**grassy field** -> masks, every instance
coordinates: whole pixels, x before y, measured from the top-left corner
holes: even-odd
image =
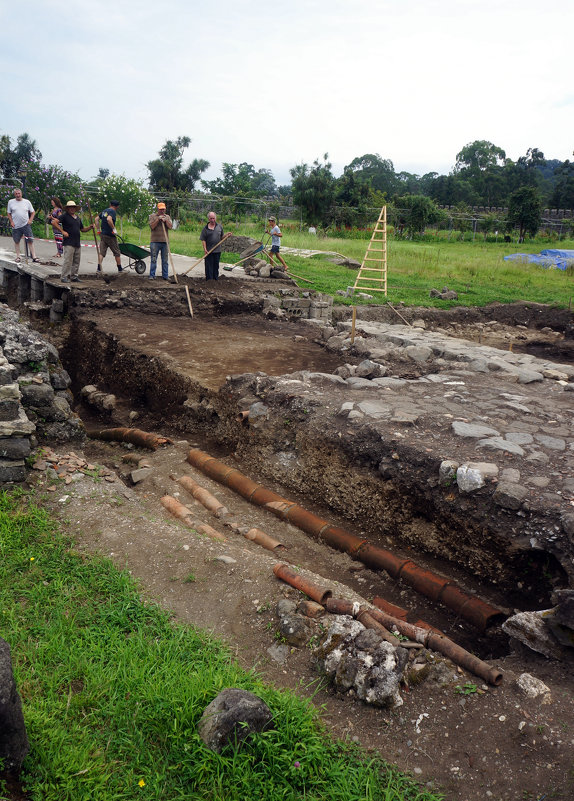
[[[475,242],[449,240],[445,237],[423,243],[396,239],[391,236],[388,241],[388,295],[373,295],[373,299],[343,298],[335,293],[353,285],[357,271],[335,265],[324,256],[302,257],[286,253],[285,258],[292,272],[314,282],[309,284],[299,280],[299,286],[334,295],[337,302],[349,304],[403,302],[407,305],[447,308],[457,305],[482,306],[494,302],[508,303],[518,301],[527,301],[568,307],[574,294],[574,271],[548,270],[532,264],[504,261],[504,256],[515,252],[536,253],[547,246],[574,250],[574,239],[553,243],[542,239],[521,244],[498,242],[485,242],[478,236]],[[362,262],[369,240],[318,237],[284,225],[282,244],[287,247],[332,251]],[[195,231],[174,230],[171,241],[173,252],[195,257],[201,256],[200,224]],[[228,230],[262,240],[261,226],[246,225],[231,225]],[[440,290],[445,286],[458,293],[458,301],[444,301],[430,298],[429,293],[432,288]],[[126,225],[123,236],[129,241],[145,245],[147,233]],[[240,258],[237,254],[224,254],[223,261],[234,262]]]
[[[161,608],[142,601],[130,573],[118,571],[109,560],[92,558],[73,550],[50,518],[22,490],[0,495],[0,636],[9,643],[31,747],[22,778],[27,796],[33,801],[129,801],[138,798],[154,801],[243,801],[256,798],[267,801],[440,801],[440,796],[424,790],[379,758],[361,751],[356,745],[333,741],[322,727],[311,705],[286,692],[264,685],[255,673],[242,671],[224,646],[205,633],[173,622]],[[257,736],[237,752],[230,748],[219,755],[204,747],[196,728],[205,707],[225,686],[242,688],[258,694],[273,710],[276,729]],[[0,797],[6,792],[0,781]]]

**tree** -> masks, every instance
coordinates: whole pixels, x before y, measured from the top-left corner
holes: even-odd
[[[512,193],[509,200],[507,219],[507,226],[509,230],[513,227],[519,226],[519,242],[523,243],[526,233],[535,236],[540,226],[541,218],[541,200],[537,190],[534,187],[524,186]]]
[[[351,163],[344,168],[346,172],[348,168],[364,181],[369,181],[374,189],[380,192],[386,192],[389,196],[399,191],[399,185],[392,161],[388,159],[382,159],[379,154],[364,154],[363,156],[355,158]]]
[[[456,159],[455,172],[459,172],[463,170],[467,170],[473,174],[478,174],[478,173],[496,165],[503,166],[505,162],[506,156],[505,151],[486,140],[477,140],[468,144],[457,154]]]
[[[559,209],[574,209],[574,163],[567,160],[554,170],[554,174],[556,181],[555,187],[550,200],[552,208]]]
[[[440,220],[443,215],[431,199],[422,195],[405,195],[393,199],[399,215],[399,224],[401,224],[400,220],[404,217],[406,224],[408,233],[411,235],[415,233],[424,233],[426,227],[431,224]]]
[[[222,176],[212,181],[202,181],[202,186],[211,193],[223,196],[258,197],[277,194],[277,189],[274,178],[270,170],[264,169],[255,170],[252,164],[244,163],[236,164],[224,163],[222,167]]]
[[[31,138],[26,132],[18,136],[15,146],[13,148],[10,137],[5,135],[0,138],[0,171],[4,179],[13,179],[18,177],[18,173],[21,168],[27,169],[29,164],[41,162],[42,155],[37,146],[36,141]]]
[[[113,199],[120,201],[119,213],[123,216],[130,216],[138,227],[143,227],[155,206],[155,198],[145,187],[142,182],[119,175],[110,174],[104,179],[99,178],[90,186],[95,193],[92,205],[99,211],[105,209]]]
[[[146,166],[149,173],[149,188],[153,191],[168,192],[176,190],[192,191],[201,174],[210,166],[209,162],[203,159],[195,159],[184,170],[183,165],[183,152],[191,145],[191,140],[188,136],[179,137],[174,141],[168,139],[159,152],[159,158],[149,161]]]
[[[292,192],[295,205],[300,207],[307,223],[313,225],[328,222],[328,212],[333,203],[335,191],[335,180],[331,170],[332,165],[328,160],[328,153],[324,153],[323,162],[316,158],[311,168],[306,164],[301,164],[289,169],[292,177]]]

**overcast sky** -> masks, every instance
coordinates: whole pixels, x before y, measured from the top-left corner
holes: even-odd
[[[217,177],[223,162],[247,162],[272,171],[278,184],[289,183],[289,168],[329,153],[336,176],[355,157],[374,152],[392,161],[396,171],[449,173],[462,146],[477,139],[490,140],[514,160],[536,146],[549,158],[570,159],[574,148],[574,69],[572,65],[573,0],[288,0],[282,4],[243,0],[213,2],[129,0],[50,2],[46,0],[0,1],[0,135],[27,132],[37,141],[45,163],[58,164],[89,180],[101,166],[133,178],[147,179],[146,164],[167,140],[186,134],[192,138],[186,161],[199,156],[212,164],[204,178]]]

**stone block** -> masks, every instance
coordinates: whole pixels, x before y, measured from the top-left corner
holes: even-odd
[[[0,483],[13,482],[19,482],[25,480],[26,476],[26,466],[24,460],[14,461],[4,459],[0,459]]]

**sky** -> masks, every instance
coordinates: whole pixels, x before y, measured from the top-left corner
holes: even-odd
[[[200,3],[195,0],[119,0],[115,2],[26,0],[23,4],[0,0],[0,132],[14,139],[24,131],[36,140],[45,164],[57,164],[89,180],[102,168],[146,182],[146,166],[167,140],[186,135],[192,139],[184,164],[195,158],[207,159],[211,165],[203,178],[218,178],[222,163],[246,163],[271,170],[278,184],[290,183],[289,168],[329,154],[335,176],[356,157],[372,152],[392,161],[396,171],[449,173],[459,151],[473,140],[487,140],[502,148],[513,161],[535,146],[549,158],[571,159],[574,149],[574,88],[572,60],[573,0],[325,0],[288,0],[284,4],[246,0]]]

